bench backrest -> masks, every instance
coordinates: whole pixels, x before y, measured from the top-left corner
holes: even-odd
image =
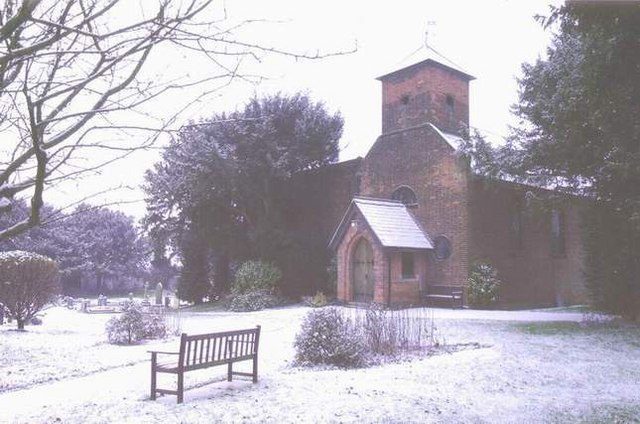
[[[452,295],[456,294],[457,295],[461,294],[463,290],[462,286],[435,285],[434,285],[426,285],[426,294],[439,295]]]
[[[182,334],[181,339],[179,357],[179,364],[183,369],[188,370],[203,368],[213,365],[226,363],[234,361],[253,358],[257,354],[260,334],[260,326],[250,329],[206,334],[192,335]]]

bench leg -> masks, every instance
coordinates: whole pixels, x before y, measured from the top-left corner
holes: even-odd
[[[177,402],[178,404],[183,403],[184,385],[184,374],[183,372],[179,372],[177,376],[178,381],[177,386]]]
[[[258,359],[257,354],[256,354],[253,359],[253,383],[257,383],[258,379]]]
[[[156,400],[156,381],[157,383],[156,376],[157,378],[156,371],[156,354],[152,352],[151,371],[151,386],[150,391],[151,389],[150,398],[152,400]]]
[[[232,362],[231,362],[229,363],[228,364],[228,368],[227,381],[231,382],[232,380]]]

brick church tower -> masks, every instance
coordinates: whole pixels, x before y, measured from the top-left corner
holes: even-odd
[[[469,126],[469,82],[475,78],[452,64],[448,65],[429,57],[417,58],[413,58],[412,63],[407,66],[399,65],[399,68],[378,78],[382,83],[382,133],[385,134],[396,130],[408,128],[430,122],[445,132],[457,134],[461,126]]]

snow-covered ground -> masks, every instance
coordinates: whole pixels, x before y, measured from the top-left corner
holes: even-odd
[[[26,333],[11,332],[8,326],[0,326],[0,422],[37,423],[62,422],[66,423],[337,422],[562,422],[585,420],[600,422],[640,420],[640,329],[634,326],[580,323],[582,314],[572,312],[432,310],[440,339],[448,344],[480,342],[482,348],[356,370],[321,370],[292,368],[293,340],[307,307],[294,307],[249,313],[206,312],[183,314],[181,322],[183,332],[194,333],[262,326],[259,384],[238,380],[231,383],[224,381],[226,368],[219,367],[186,374],[185,403],[177,406],[175,396],[160,397],[156,402],[148,400],[149,380],[149,348],[177,349],[177,338],[135,346],[114,346],[107,344],[103,326],[109,315],[87,315],[61,308],[47,310],[43,326],[29,327]],[[175,381],[161,378],[158,386],[172,388]]]

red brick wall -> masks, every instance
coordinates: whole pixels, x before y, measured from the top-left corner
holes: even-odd
[[[353,252],[359,240],[364,237],[371,244],[373,251],[374,297],[373,301],[385,305],[388,291],[387,281],[388,265],[385,253],[359,212],[354,211],[353,215],[349,217],[349,221],[354,220],[358,223],[356,226],[349,225],[339,244],[336,252],[337,266],[337,298],[342,301],[349,302],[353,301],[352,268],[352,262]]]
[[[402,251],[393,251],[389,253],[391,261],[391,303],[394,305],[416,305],[420,303],[422,289],[427,282],[428,268],[429,259],[427,251],[414,251],[414,264],[415,278],[411,279],[404,279],[402,276]],[[387,297],[384,301],[388,301]]]
[[[412,212],[426,232],[433,238],[439,235],[446,235],[452,242],[453,252],[450,258],[441,261],[434,260],[428,272],[428,282],[441,284],[458,285],[465,283],[468,272],[468,239],[467,176],[466,165],[460,162],[454,150],[427,124],[414,128],[383,135],[379,138],[363,161],[361,193],[367,196],[383,198],[389,198],[396,187],[404,185],[411,187],[417,195],[418,205]]]
[[[528,204],[525,200],[525,192],[530,191],[540,198],[546,195],[544,190],[503,182],[489,182],[483,179],[475,179],[470,186],[470,259],[488,261],[496,268],[502,281],[501,300],[506,303],[519,303],[548,305],[585,303],[586,297],[582,274],[583,255],[580,222],[580,202],[568,197],[556,206],[564,212],[565,226],[565,254],[561,256],[552,256],[551,245],[551,204],[540,201]],[[518,243],[511,226],[513,212],[521,208],[521,242]]]
[[[410,127],[428,122],[432,122],[442,130],[457,133],[460,123],[468,125],[469,119],[469,86],[468,79],[456,72],[432,63],[427,62],[409,67],[382,78],[382,134]],[[454,101],[454,109],[453,120],[449,117],[446,104],[447,95],[452,96]]]

